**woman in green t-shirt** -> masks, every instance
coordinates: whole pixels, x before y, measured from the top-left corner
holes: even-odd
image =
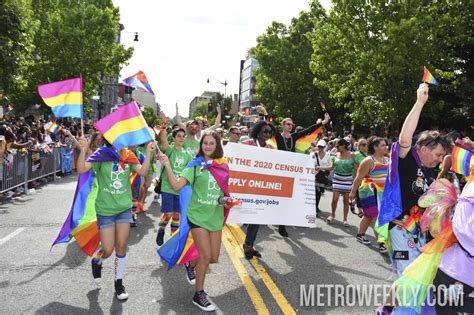
[[[154,142],[148,143],[146,150],[146,156],[143,165],[128,163],[121,163],[121,161],[95,162],[86,162],[86,155],[89,148],[89,144],[86,138],[82,137],[79,140],[79,146],[80,152],[77,163],[77,169],[79,174],[85,173],[91,171],[95,173],[96,177],[95,181],[97,195],[95,205],[101,245],[94,255],[91,263],[93,277],[96,282],[101,281],[102,261],[111,255],[114,250],[116,254],[115,263],[115,286],[116,298],[120,300],[124,300],[128,298],[128,293],[126,292],[122,282],[125,268],[125,260],[131,219],[132,197],[131,193],[130,172],[134,171],[141,176],[146,176],[150,165],[150,157],[155,148]],[[111,145],[104,140],[105,144],[111,149],[114,150]]]
[[[215,306],[210,302],[207,295],[204,291],[204,282],[206,272],[210,263],[217,263],[220,252],[222,232],[224,220],[224,211],[223,207],[218,201],[224,194],[214,178],[207,168],[189,167],[183,170],[180,177],[176,180],[168,158],[165,154],[160,154],[160,163],[165,167],[169,182],[174,191],[180,191],[188,182],[192,187],[192,196],[186,212],[192,236],[195,244],[199,253],[199,258],[185,265],[188,282],[195,285],[195,294],[192,302],[202,310],[207,311],[211,311],[215,310]],[[196,157],[203,157],[206,162],[223,157],[223,150],[220,137],[214,130],[204,134],[200,141],[199,150]]]

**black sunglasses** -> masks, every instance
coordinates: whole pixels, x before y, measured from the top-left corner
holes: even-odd
[[[273,131],[272,133],[272,130],[264,130],[263,133],[266,134],[272,135]]]

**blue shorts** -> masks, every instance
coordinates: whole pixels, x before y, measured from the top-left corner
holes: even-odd
[[[128,209],[124,211],[115,215],[109,216],[105,216],[97,214],[97,222],[99,229],[102,229],[112,227],[119,223],[130,223],[132,218],[131,209]]]
[[[389,237],[391,248],[390,254],[393,268],[399,277],[401,277],[404,270],[409,265],[422,253],[420,249],[422,247],[426,244],[426,233],[419,233],[417,236],[411,233],[401,226],[396,225],[389,230]]]
[[[170,193],[164,192],[162,192],[162,201],[161,212],[163,213],[180,212],[180,208],[179,195],[175,195]]]

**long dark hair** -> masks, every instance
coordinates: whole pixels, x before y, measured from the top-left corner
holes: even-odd
[[[211,157],[211,159],[218,159],[223,157],[224,155],[223,149],[220,136],[216,131],[210,131],[208,132],[204,132],[200,141],[199,148],[199,150],[196,156],[198,157],[200,156],[204,156],[204,151],[203,153],[202,147],[203,141],[205,137],[210,136],[214,138],[216,142],[216,148],[214,152]]]

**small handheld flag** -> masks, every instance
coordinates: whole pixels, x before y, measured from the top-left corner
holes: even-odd
[[[134,101],[120,107],[119,109],[103,118],[95,123],[97,130],[102,134],[104,138],[118,150],[119,150],[125,147],[139,145],[154,140],[154,138],[150,131],[146,122],[136,102]]]
[[[297,140],[295,144],[295,152],[304,154],[310,147],[311,143],[315,141],[320,133],[322,132],[322,127],[320,127],[311,133]]]
[[[153,95],[154,95],[154,93],[150,85],[144,72],[139,70],[136,74],[126,78],[122,81],[124,85],[140,89]]]
[[[456,173],[466,176],[469,176],[471,172],[471,168],[474,169],[474,159],[473,152],[470,151],[456,145],[454,145],[452,153],[452,163],[451,170]]]
[[[438,83],[436,79],[434,77],[426,67],[424,67],[424,72],[423,76],[422,81],[423,82],[435,85],[438,85]]]
[[[83,114],[82,105],[83,105],[82,84],[82,78],[75,78],[46,84],[39,85],[37,89],[39,94],[43,99],[47,106],[49,106],[56,117],[69,117],[82,118]]]
[[[50,122],[44,125],[44,129],[51,133],[56,133],[59,129],[60,131],[60,126],[53,122]]]

